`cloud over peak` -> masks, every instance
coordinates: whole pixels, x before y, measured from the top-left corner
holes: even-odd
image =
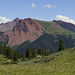
[[[31,6],[34,8],[37,7],[33,2]]]
[[[59,20],[71,23],[75,24],[75,21],[72,19],[71,19],[68,17],[60,15],[56,15],[56,20]]]
[[[6,18],[1,16],[0,17],[0,25],[1,23],[5,23],[9,21],[12,21]]]

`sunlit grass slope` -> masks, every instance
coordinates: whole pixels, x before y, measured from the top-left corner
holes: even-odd
[[[51,32],[49,33],[55,35],[60,34],[60,35],[64,34],[68,36],[71,34],[73,37],[74,38],[75,38],[74,35],[75,35],[74,32],[68,30],[62,27],[58,24],[55,22],[50,22],[38,20],[34,20],[43,26],[48,32]]]
[[[1,65],[0,68],[0,75],[75,75],[75,49],[73,48],[71,49],[69,49],[64,51],[49,55],[49,56],[35,60],[36,62],[37,60],[37,63],[33,62],[34,60],[33,61],[29,61],[29,63],[24,62],[22,63],[10,65]],[[46,63],[44,62],[47,61]]]

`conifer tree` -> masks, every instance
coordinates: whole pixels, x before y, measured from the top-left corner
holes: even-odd
[[[38,54],[41,55],[42,55],[42,49],[40,47],[38,50]]]
[[[25,58],[25,54],[22,55],[22,59],[24,62]]]
[[[15,50],[14,54],[14,58],[13,56],[14,61],[17,61],[18,56],[17,58],[17,52]]]
[[[26,49],[26,57],[30,58],[31,56],[31,51],[29,47]]]
[[[46,55],[50,55],[51,53],[52,52],[48,49],[46,52]]]
[[[10,48],[9,58],[12,59],[13,59],[14,50]]]
[[[64,41],[62,38],[60,41],[60,43],[58,51],[65,50]]]
[[[32,52],[32,57],[36,57],[37,55],[37,49],[35,47]]]
[[[17,57],[20,58],[20,55],[18,51],[17,53]]]

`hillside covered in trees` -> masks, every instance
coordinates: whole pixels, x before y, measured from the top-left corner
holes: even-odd
[[[20,52],[23,53],[25,53],[27,47],[30,47],[32,51],[33,50],[35,46],[38,50],[39,48],[39,47],[43,50],[48,50],[48,49],[53,53],[58,51],[60,40],[62,37],[64,40],[65,48],[68,49],[66,48],[71,48],[75,46],[74,43],[75,45],[75,39],[73,39],[71,35],[67,36],[63,34],[64,35],[58,35],[60,34],[56,35],[56,37],[50,34],[45,34],[43,35],[33,42],[32,43],[29,41],[25,42],[22,44],[14,47],[14,49],[15,49]]]
[[[0,44],[0,54],[4,55],[5,57],[11,60],[13,61],[11,62],[17,61],[15,62],[19,62],[19,59],[23,59],[20,61],[24,61],[25,59],[25,58],[29,60],[37,57],[38,55],[42,57],[45,56],[47,56],[51,54],[51,51],[49,50],[43,50],[40,48],[38,49],[34,48],[31,52],[31,49],[29,47],[27,48],[25,53],[20,53],[17,51],[11,48],[6,46],[1,46]]]

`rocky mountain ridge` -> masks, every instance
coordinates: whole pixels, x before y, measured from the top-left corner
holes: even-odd
[[[42,26],[36,22],[32,19],[30,18],[25,18],[27,19],[22,19],[13,27],[11,31],[7,32],[8,36],[9,36],[9,40],[8,45],[9,45],[13,46],[18,45],[24,42],[25,41],[30,40],[32,42],[38,38],[38,37],[42,35],[42,29],[45,30],[43,27],[44,26]]]
[[[8,31],[12,29],[14,25],[18,23],[20,19],[18,18],[17,18],[12,21],[10,21],[6,23],[1,23],[0,26],[0,31],[4,32]]]

